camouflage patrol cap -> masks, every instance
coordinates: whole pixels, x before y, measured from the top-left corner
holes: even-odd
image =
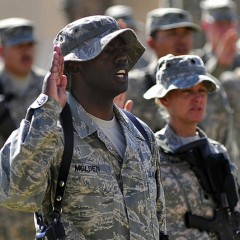
[[[21,18],[8,18],[6,19],[0,20],[0,34],[1,44],[8,46],[18,45],[19,44],[31,42],[35,43],[37,41],[36,40],[33,34],[33,22],[27,19]]]
[[[212,0],[205,0],[200,2],[200,7],[202,11],[202,19],[204,19],[210,21],[228,20],[231,21],[237,19],[236,6],[235,2],[231,0],[216,0],[218,1]]]
[[[115,5],[110,7],[105,11],[105,15],[110,16],[117,20],[122,19],[127,25],[127,27],[132,28],[138,30],[140,30],[141,29],[143,24],[142,24],[138,21],[135,20],[133,16],[133,10],[130,6],[124,5]]]
[[[145,99],[157,98],[161,98],[165,96],[169,91],[176,89],[182,89],[191,88],[199,83],[204,82],[206,85],[208,91],[211,92],[216,90],[217,86],[214,80],[207,75],[204,64],[202,60],[199,56],[191,55],[186,55],[176,56],[169,54],[159,59],[158,63],[158,67],[156,75],[156,80],[157,80],[156,84],[147,91],[144,95]]]
[[[147,36],[149,36],[154,32],[157,30],[165,30],[177,28],[182,27],[186,27],[191,29],[194,31],[199,31],[200,27],[197,25],[193,23],[192,17],[190,13],[182,9],[174,8],[157,8],[147,13],[146,28],[146,32]]]
[[[129,69],[131,69],[135,64],[144,52],[145,48],[141,44],[133,30],[128,28],[120,29],[115,19],[109,16],[95,15],[97,16],[91,16],[79,19],[69,24],[65,27],[59,32],[54,40],[54,45],[59,45],[62,51],[65,61],[78,61],[82,62],[91,60],[97,57],[110,42],[112,40],[118,36],[123,37],[127,44],[128,57],[129,61]]]

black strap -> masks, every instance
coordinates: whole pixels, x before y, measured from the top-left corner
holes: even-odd
[[[54,212],[56,212],[59,214],[61,213],[62,203],[64,192],[66,184],[70,166],[72,158],[73,152],[73,128],[71,111],[69,106],[67,102],[66,104],[62,111],[60,115],[60,122],[61,122],[64,134],[64,150],[63,152],[61,165],[59,171],[58,179],[55,198],[54,203]]]
[[[145,130],[142,125],[133,114],[123,109],[122,110],[125,114],[132,122],[136,127],[142,135],[144,138],[150,150],[151,150],[151,146],[149,138]]]

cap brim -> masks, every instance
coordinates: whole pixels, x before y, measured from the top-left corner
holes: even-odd
[[[160,98],[163,97],[164,94],[163,93],[165,89],[164,89],[162,85],[158,84],[157,84],[153,86],[146,92],[145,93],[143,96],[145,99]]]
[[[13,39],[8,40],[5,44],[5,45],[10,47],[11,46],[22,44],[27,43],[35,43],[37,42],[35,38],[32,36],[28,36],[24,37]]]
[[[211,78],[205,75],[195,75],[195,78],[194,76],[190,76],[189,79],[191,79],[191,81],[187,81],[187,78],[179,78],[174,81],[170,84],[168,88],[164,88],[164,86],[158,83],[149,89],[143,96],[145,99],[160,98],[164,97],[167,93],[173,90],[178,89],[184,89],[191,88],[196,85],[202,82],[206,82],[207,91],[212,92],[219,88],[215,81]]]
[[[201,28],[196,24],[188,22],[180,22],[178,23],[170,24],[163,26],[160,27],[155,30],[166,30],[178,28],[183,27],[189,28],[193,30],[194,31],[201,31]]]
[[[133,67],[142,55],[144,53],[145,49],[138,39],[136,35],[133,30],[129,28],[124,28],[126,29],[120,29],[115,31],[108,34],[104,33],[101,35],[91,39],[83,43],[82,42],[81,48],[76,47],[68,54],[64,57],[65,62],[66,61],[88,61],[93,59],[97,57],[109,43],[111,41],[115,38],[119,36],[123,37],[126,43],[128,53],[129,61],[129,70]]]

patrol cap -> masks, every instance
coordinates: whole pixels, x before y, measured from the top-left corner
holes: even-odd
[[[214,80],[207,75],[204,64],[202,60],[199,56],[193,55],[186,55],[176,56],[169,54],[159,59],[158,63],[158,67],[156,75],[156,84],[147,91],[144,95],[145,99],[157,98],[161,98],[165,96],[169,91],[176,89],[182,89],[191,88],[199,83],[204,82],[206,85],[208,91],[211,92],[216,90],[217,86]]]
[[[235,2],[231,0],[204,0],[200,2],[200,7],[202,10],[202,19],[205,19],[209,21],[229,20],[230,21],[235,20],[237,19],[236,6]]]
[[[118,36],[123,37],[127,44],[127,48],[129,64],[129,69],[131,69],[142,55],[144,53],[145,49],[140,42],[137,37],[133,30],[129,28],[120,29],[115,19],[109,16],[97,15],[93,16],[90,16],[79,19],[69,24],[60,31],[57,35],[53,41],[54,45],[59,45],[62,51],[65,61],[78,61],[80,62],[92,60],[98,56],[110,42],[112,40]]]
[[[33,22],[27,19],[21,18],[8,18],[6,19],[0,20],[0,34],[1,44],[8,46],[18,45],[19,44],[31,42],[35,43],[37,41],[36,40],[33,34]]]
[[[140,30],[143,24],[142,24],[138,21],[135,20],[133,16],[133,11],[131,7],[126,5],[115,5],[110,7],[105,11],[105,15],[113,17],[116,20],[122,19],[127,25],[127,27],[132,28],[138,30]]]
[[[190,13],[182,9],[174,8],[157,8],[147,13],[146,28],[146,32],[147,36],[149,36],[154,32],[157,30],[167,30],[182,27],[186,27],[191,29],[194,31],[199,31],[200,27],[197,25],[193,23],[192,17]]]

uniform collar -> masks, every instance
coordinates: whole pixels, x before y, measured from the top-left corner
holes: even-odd
[[[73,124],[74,128],[78,134],[82,139],[94,133],[95,132],[99,132],[100,130],[83,107],[77,101],[72,95],[73,94],[69,93],[67,95],[68,102],[70,106],[72,114],[73,120]],[[128,129],[131,134],[136,138],[143,140],[144,140],[143,136],[137,131],[136,130],[134,125],[128,117],[122,112],[120,108],[115,105],[114,106],[114,112],[115,116],[118,120],[123,129],[123,134],[126,129]]]
[[[166,124],[164,128],[159,131],[155,134],[157,139],[158,144],[164,151],[174,153],[178,148],[182,146],[182,143],[180,138],[171,127],[169,124]],[[199,133],[200,138],[207,138],[207,136],[204,131],[197,127],[198,135]]]

